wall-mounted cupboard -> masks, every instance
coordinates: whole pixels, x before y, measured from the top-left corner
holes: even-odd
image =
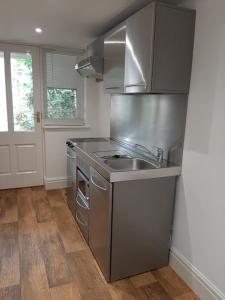
[[[125,64],[125,60],[126,38],[126,22],[123,22],[117,26],[105,35],[104,42],[104,74],[103,76],[105,90],[109,93],[124,93],[124,86]]]
[[[157,2],[152,2],[106,34],[104,40],[104,85],[107,92],[114,93],[188,93],[190,84],[195,22],[195,11]]]

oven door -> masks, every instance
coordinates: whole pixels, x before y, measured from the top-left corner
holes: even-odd
[[[85,200],[88,204],[89,207],[89,180],[82,172],[78,167],[77,170],[77,191]]]
[[[76,202],[76,214],[75,218],[78,225],[82,234],[87,242],[88,242],[88,236],[89,218],[89,208],[88,204],[85,200],[80,194],[81,193],[77,193]]]
[[[67,171],[68,175],[67,180],[68,181],[67,186],[67,202],[70,209],[74,217],[75,217],[76,207],[76,153],[74,150],[67,146],[67,154],[66,152],[67,158]]]

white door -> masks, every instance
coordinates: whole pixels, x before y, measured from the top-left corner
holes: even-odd
[[[0,44],[0,189],[12,188],[30,186],[43,185],[43,179],[42,141],[42,133],[40,116],[41,104],[39,58],[39,49],[34,47],[26,46],[20,46],[4,45]]]

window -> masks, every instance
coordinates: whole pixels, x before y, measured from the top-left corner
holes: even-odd
[[[76,118],[77,105],[76,96],[76,89],[51,88],[47,88],[47,93],[48,105],[47,109],[48,113],[48,117],[52,119],[72,119]]]
[[[10,52],[12,50],[2,44],[2,51],[0,51],[0,132],[30,132],[35,131],[35,121],[33,99],[34,101],[33,84],[33,62],[32,53],[27,51],[21,47],[12,47],[15,51]],[[15,52],[17,48],[19,52]]]
[[[53,52],[45,52],[46,64],[46,95],[45,100],[44,111],[45,123],[49,125],[84,125],[84,116],[83,109],[84,105],[83,94],[84,85],[83,82],[83,78],[73,69],[77,61],[77,57],[75,55],[71,55],[61,54]]]
[[[33,98],[33,86],[32,63],[32,55],[29,53],[10,53],[11,75],[12,92],[13,108],[13,115],[14,131],[34,131],[35,127],[34,117]]]

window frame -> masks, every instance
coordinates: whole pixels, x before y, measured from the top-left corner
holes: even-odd
[[[6,52],[4,48],[0,46],[0,53],[4,54],[3,55],[3,74],[4,78],[3,82],[4,88],[4,97],[5,103],[2,105],[5,106],[5,110],[4,113],[5,113],[4,117],[6,117],[5,121],[6,125],[6,129],[5,127],[4,130],[0,130],[0,134],[7,134],[9,131],[9,113],[8,108],[9,110],[9,104],[7,100],[7,91],[6,72],[7,68],[6,63]],[[2,100],[1,98],[0,102]]]
[[[48,96],[47,89],[50,88],[55,88],[53,87],[47,86],[47,74],[46,55],[47,53],[51,53],[63,55],[78,56],[80,55],[80,52],[69,52],[57,50],[47,49],[43,49],[42,52],[42,67],[43,71],[42,74],[43,81],[42,85],[43,91],[43,127],[62,127],[85,126],[86,122],[85,117],[85,85],[84,78],[80,78],[82,83],[79,92],[77,88],[77,104],[79,109],[80,115],[81,116],[73,119],[54,119],[48,118],[47,114],[48,110]],[[74,72],[76,72],[75,69]],[[70,88],[73,89],[75,88]]]

